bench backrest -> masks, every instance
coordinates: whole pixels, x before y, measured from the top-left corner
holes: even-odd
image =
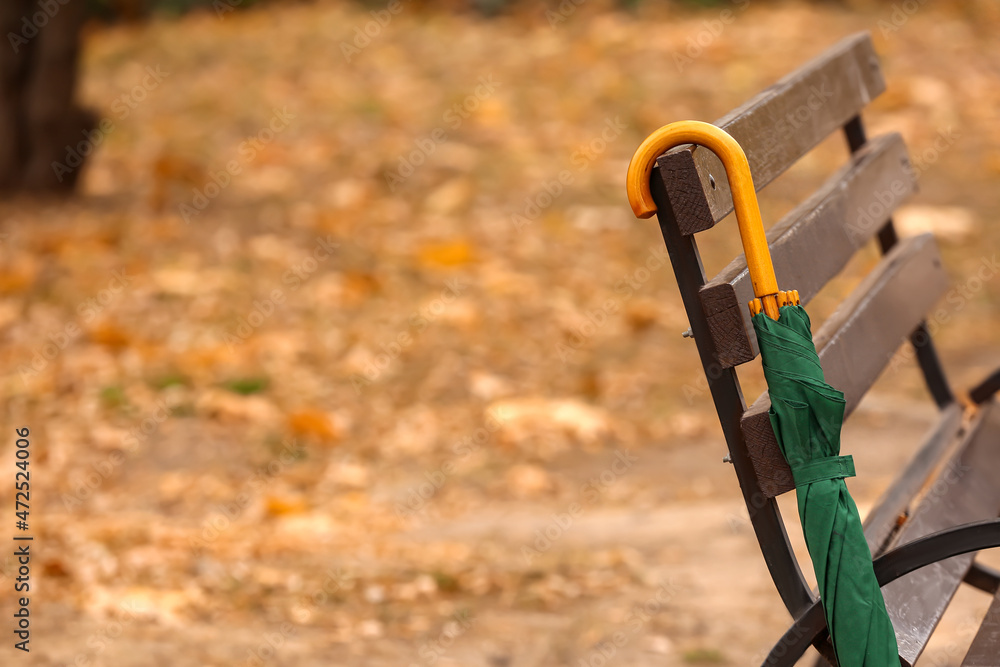
[[[814,335],[828,382],[845,393],[849,415],[905,340],[909,338],[931,395],[941,410],[957,410],[923,318],[947,289],[947,279],[932,235],[898,240],[890,215],[916,188],[916,178],[900,134],[889,134],[867,141],[860,111],[886,88],[869,34],[863,33],[849,37],[717,122],[741,144],[747,154],[756,189],[761,190],[830,134],[842,130],[851,152],[850,160],[808,199],[771,228],[768,237],[779,287],[798,290],[805,305],[843,268],[856,251],[875,237],[883,254],[881,261]],[[660,224],[684,303],[755,531],[777,589],[793,617],[806,610],[812,598],[791,549],[774,497],[794,488],[791,473],[777,445],[768,416],[770,404],[766,392],[747,408],[735,368],[757,357],[758,351],[747,303],[753,295],[745,260],[741,254],[712,279],[705,277],[694,235],[712,227],[734,209],[728,183],[720,161],[707,149],[688,146],[659,157],[650,182]],[[873,553],[881,549],[889,533],[870,521],[894,522],[891,509],[865,523]],[[943,421],[947,428],[960,429],[961,418]],[[899,498],[901,506],[912,499]]]

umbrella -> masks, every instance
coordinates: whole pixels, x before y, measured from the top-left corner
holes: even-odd
[[[872,557],[863,533],[859,513],[843,478],[855,475],[852,457],[840,455],[840,433],[845,411],[844,395],[826,383],[812,338],[809,317],[799,303],[798,292],[778,290],[746,156],[733,138],[713,125],[687,120],[660,128],[642,143],[629,165],[627,181],[630,202],[637,217],[649,217],[657,210],[649,191],[649,179],[655,158],[675,145],[701,144],[718,155],[726,169],[756,299],[749,302],[771,400],[770,419],[779,445],[791,469],[795,483],[800,520],[817,579],[820,596],[840,667],[898,667],[899,661],[895,636],[872,565]]]
[[[895,636],[872,565],[872,557],[864,535],[859,513],[843,478],[855,475],[851,456],[839,456],[841,427],[845,408],[844,394],[827,384],[812,339],[808,314],[800,305],[781,306],[778,321],[759,311],[752,319],[757,336],[771,401],[770,418],[779,446],[793,472],[800,519],[837,658],[841,667],[899,665]]]

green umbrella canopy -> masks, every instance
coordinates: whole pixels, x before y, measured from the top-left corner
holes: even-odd
[[[851,456],[840,456],[840,433],[845,411],[844,395],[826,383],[812,338],[809,316],[801,306],[781,306],[778,321],[761,312],[751,318],[756,331],[771,402],[770,419],[779,445],[793,473],[802,528],[817,580],[821,600],[840,667],[899,667],[896,639],[872,565],[872,557],[863,532],[859,513],[843,478],[855,475]]]

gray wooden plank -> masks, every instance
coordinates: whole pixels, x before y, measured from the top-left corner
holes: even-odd
[[[869,32],[853,34],[714,123],[738,140],[747,155],[757,191],[764,187],[830,134],[844,125],[885,89],[885,84]],[[688,145],[659,158],[657,162],[682,234],[690,234],[708,229],[733,210],[731,194],[722,164],[712,151]]]
[[[839,273],[857,250],[873,237],[895,209],[916,190],[916,182],[902,137],[895,133],[878,137],[851,158],[850,162],[830,178],[809,198],[770,229],[767,235],[778,284],[781,288],[798,290],[803,303],[808,303],[828,281]],[[726,368],[750,361],[759,353],[747,303],[754,296],[745,258],[742,253],[702,288],[700,295],[715,346],[718,364]]]
[[[925,488],[923,496],[892,545],[902,545],[937,531],[971,522],[996,518],[1000,509],[1000,410],[991,402],[977,417],[970,429],[966,442],[942,470],[934,483]],[[973,561],[975,554],[969,553],[938,562],[915,571],[883,587],[885,602],[895,630],[902,663],[910,667],[915,664]],[[998,655],[993,653],[993,661],[986,664],[996,667]]]
[[[962,663],[962,667],[995,667],[1000,661],[1000,591],[994,598],[981,626]]]
[[[916,326],[947,289],[948,283],[933,236],[926,234],[904,240],[883,257],[879,264],[828,319],[814,336],[827,383],[844,392],[847,403],[845,417],[852,412],[886,365],[901,342]],[[777,445],[768,415],[770,401],[766,390],[745,413],[741,422],[748,450],[763,491],[769,498],[794,488],[790,471]]]
[[[865,535],[870,549],[875,558],[885,552],[889,543],[901,527],[900,518],[905,517],[914,499],[935,473],[962,429],[964,407],[956,401],[943,410],[938,421],[903,471],[883,494],[864,520]]]

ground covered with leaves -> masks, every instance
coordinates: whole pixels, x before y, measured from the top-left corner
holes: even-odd
[[[904,234],[935,230],[955,286],[935,327],[957,387],[966,387],[1000,364],[998,282],[974,277],[1000,248],[998,7],[988,2],[924,5],[910,14],[882,6],[731,3],[701,10],[645,6],[632,15],[594,1],[521,9],[497,19],[335,3],[202,12],[136,26],[91,27],[85,39],[81,97],[105,119],[100,132],[67,151],[65,170],[89,152],[79,197],[66,201],[24,199],[0,203],[0,316],[6,473],[13,477],[14,428],[31,428],[33,575],[31,665],[621,665],[757,664],[788,622],[754,542],[692,343],[679,335],[688,326],[655,224],[632,219],[622,187],[627,161],[645,134],[674,119],[715,119],[850,32],[872,30],[889,86],[866,114],[870,133],[901,131],[919,170],[921,191],[896,217]],[[864,512],[889,482],[934,414],[912,362],[904,361],[883,377],[844,436],[861,474],[850,483]],[[833,136],[762,193],[765,221],[776,221],[844,162],[843,138]],[[958,665],[986,596],[963,592],[926,659]],[[869,247],[810,309],[817,324],[878,259]],[[703,236],[705,266],[713,273],[740,250],[735,227],[727,221]],[[12,608],[13,557],[2,560],[4,610]],[[743,372],[748,400],[764,388],[756,363]],[[792,497],[783,506],[804,559]]]

